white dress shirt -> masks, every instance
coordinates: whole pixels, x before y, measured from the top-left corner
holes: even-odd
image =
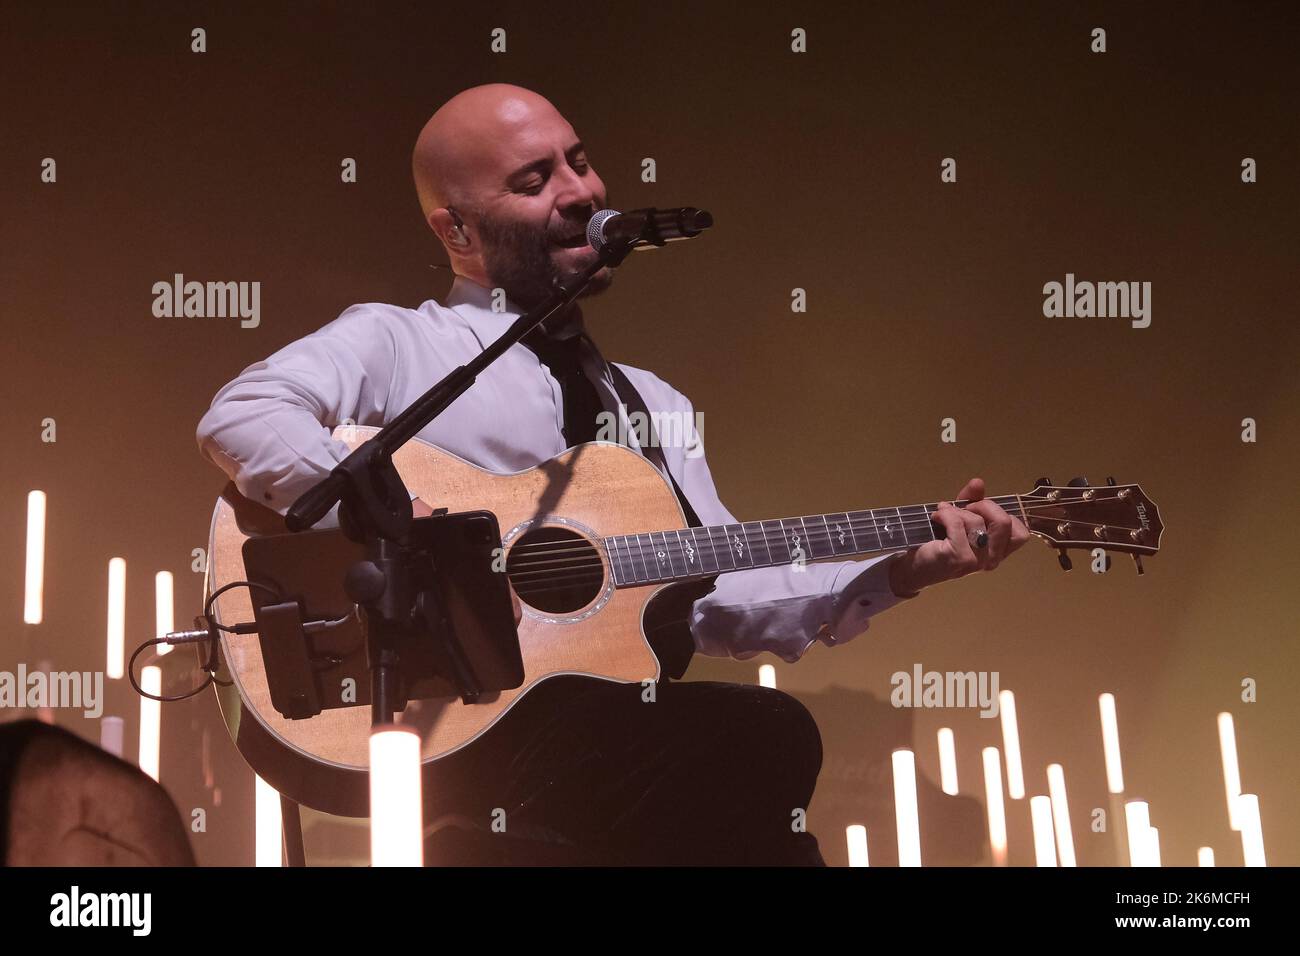
[[[348,454],[348,446],[331,438],[334,427],[346,421],[380,427],[454,368],[470,360],[507,330],[521,313],[506,299],[503,311],[493,311],[491,290],[457,276],[444,306],[430,300],[413,309],[378,303],[354,304],[328,325],[250,366],[218,392],[196,430],[201,453],[228,474],[242,494],[283,514],[293,502]],[[743,570],[719,575],[715,591],[695,602],[689,626],[699,652],[747,660],[765,650],[793,663],[817,640],[833,646],[866,631],[869,617],[899,602],[888,581],[890,554],[869,559]],[[561,387],[532,351],[517,343],[478,376],[477,381],[418,436],[483,468],[500,473],[516,472],[549,460],[565,450]],[[653,373],[619,364],[652,413],[677,413],[686,425],[682,440],[661,448],[670,473],[705,525],[739,523],[719,499],[703,450],[691,402]],[[586,368],[608,410],[619,408],[605,361],[589,351]],[[337,524],[335,510],[316,527]],[[636,448],[635,428],[627,428],[628,442]]]

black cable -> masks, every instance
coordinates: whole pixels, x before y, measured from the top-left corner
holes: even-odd
[[[201,669],[208,675],[202,684],[183,694],[171,696],[160,696],[149,693],[142,689],[135,677],[135,661],[146,648],[169,642],[164,638],[155,638],[141,644],[131,656],[127,669],[127,676],[134,690],[141,696],[161,702],[176,702],[195,696],[211,685],[230,686],[232,682],[217,679],[219,644],[218,632],[241,634],[257,633],[257,625],[253,623],[228,626],[216,622],[211,616],[213,603],[221,594],[236,587],[260,588],[278,601],[282,599],[281,593],[266,585],[249,581],[234,581],[222,586],[212,593],[205,603],[201,618],[206,624],[209,647],[208,659]]]

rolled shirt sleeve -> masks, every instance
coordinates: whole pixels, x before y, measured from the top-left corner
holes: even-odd
[[[363,307],[353,306],[328,325],[250,366],[218,392],[198,426],[196,436],[202,454],[230,477],[242,495],[283,514],[301,494],[325,477],[351,451],[346,444],[330,437],[335,426],[342,423],[382,425],[395,358],[395,342],[385,326]],[[337,506],[315,526],[328,527],[337,525]]]
[[[705,655],[749,659],[766,650],[791,663],[796,661],[818,640],[831,647],[851,640],[867,630],[871,617],[915,596],[901,597],[893,593],[889,580],[889,567],[899,551],[862,560],[785,565],[719,574],[714,591],[694,603],[689,625],[698,650]],[[679,455],[664,449],[681,488],[705,526],[740,523],[721,502],[704,455],[702,438],[694,426],[695,416],[690,402],[674,391],[686,408],[685,444]]]

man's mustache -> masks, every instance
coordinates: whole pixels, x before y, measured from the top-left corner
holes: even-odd
[[[548,240],[552,242],[561,242],[569,239],[578,234],[585,234],[588,223],[596,211],[593,211],[580,219],[566,219],[562,221],[562,225],[547,233]]]

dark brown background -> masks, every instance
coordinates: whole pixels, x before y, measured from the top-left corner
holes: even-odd
[[[1046,763],[1065,764],[1081,862],[1109,863],[1109,837],[1087,832],[1088,810],[1106,804],[1096,694],[1116,693],[1129,790],[1149,798],[1168,864],[1192,864],[1199,844],[1238,864],[1241,846],[1226,824],[1214,715],[1236,713],[1244,789],[1259,793],[1270,863],[1299,863],[1295,591],[1297,434],[1295,20],[1291,5],[1107,4],[710,5],[293,5],[270,11],[197,4],[118,11],[5,5],[0,33],[0,155],[4,413],[11,424],[0,481],[2,668],[47,658],[57,668],[102,668],[107,559],[127,558],[130,636],[150,636],[154,570],[175,571],[179,624],[198,606],[201,579],[188,569],[223,478],[197,456],[193,429],[215,391],[241,369],[363,300],[414,304],[443,294],[451,276],[421,219],[409,178],[409,148],[426,117],[453,92],[484,81],[515,81],[548,95],[581,133],[617,207],[694,204],[712,209],[718,225],[704,240],[634,259],[587,315],[607,356],[656,370],[703,409],[711,467],[728,506],[744,519],[936,499],[979,473],[996,493],[1024,492],[1036,477],[1140,480],[1166,519],[1165,547],[1140,580],[1121,557],[1110,575],[1064,574],[1037,542],[996,573],[945,585],[880,619],[857,642],[778,667],[780,687],[808,695],[837,684],[886,697],[894,670],[996,670],[1017,696],[1030,792],[1044,791]],[[251,861],[251,776],[227,743],[209,697],[165,709],[164,780],[182,808],[208,807],[210,831],[193,839],[204,862]],[[234,319],[154,319],[150,286],[178,271],[189,279],[261,281],[262,326],[244,331]],[[1143,331],[1120,319],[1044,319],[1041,287],[1070,271],[1082,279],[1152,281],[1153,323]],[[978,748],[1000,742],[997,723],[963,712],[918,711],[914,730],[920,768],[937,781],[936,727],[955,727],[963,789],[982,795]],[[50,493],[46,623],[22,633],[21,600],[25,492]],[[753,681],[758,662],[696,660],[690,678]],[[851,762],[873,724],[828,733],[827,761]],[[1013,804],[1012,861],[1031,863],[1026,805]],[[125,714],[133,753],[137,705],[120,681],[108,693],[108,713]],[[221,807],[191,755],[209,737]],[[843,861],[841,833],[821,831],[828,859]],[[508,28],[508,54],[489,53],[489,30]],[[1109,53],[1088,52],[1092,27],[1107,28]],[[939,161],[957,158],[959,183],[940,184]],[[788,51],[794,26],[808,29],[809,53]],[[208,53],[189,53],[192,27],[207,28]],[[358,159],[359,183],[340,183],[342,158]],[[808,314],[789,312],[793,287],[808,289]],[[38,181],[45,156],[58,160],[58,185]],[[640,183],[640,160],[657,159],[659,183]],[[1244,156],[1259,161],[1259,183],[1239,181]],[[938,441],[943,417],[957,418],[958,443]],[[93,739],[95,724],[64,713],[59,720]],[[38,440],[44,417],[58,420],[57,444]],[[1240,421],[1258,420],[1259,442],[1241,443]],[[1259,703],[1239,701],[1244,677],[1258,681]]]

